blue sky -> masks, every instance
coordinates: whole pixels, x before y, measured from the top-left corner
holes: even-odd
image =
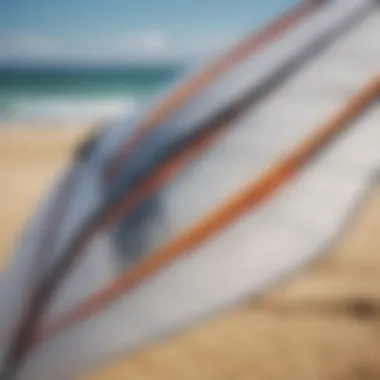
[[[39,61],[110,61],[186,59],[211,54],[229,45],[241,36],[257,28],[295,3],[295,0],[131,0],[0,0],[0,61],[34,60]]]

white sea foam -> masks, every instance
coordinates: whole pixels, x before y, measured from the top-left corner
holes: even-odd
[[[90,98],[81,98],[62,96],[40,96],[36,98],[30,97],[20,97],[11,99],[7,98],[0,98],[0,122],[7,123],[49,124],[56,125],[70,123],[92,122],[101,120],[105,120],[128,115],[135,109],[138,103],[137,99],[130,97],[112,97],[102,98],[98,97]]]

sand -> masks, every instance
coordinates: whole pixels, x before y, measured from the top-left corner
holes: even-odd
[[[56,130],[51,130],[39,128],[30,128],[23,126],[13,126],[12,128],[0,129],[0,197],[1,201],[0,216],[0,264],[4,264],[15,237],[19,230],[21,225],[31,211],[42,194],[44,189],[54,176],[57,170],[65,164],[71,151],[85,131],[85,128],[72,128]]]
[[[177,336],[130,356],[116,359],[111,363],[82,376],[77,380],[161,380],[182,379],[212,380],[249,379],[274,380],[365,380],[380,379],[380,184],[372,193],[352,224],[339,241],[323,258],[301,270],[285,282],[270,290],[260,299],[253,300],[240,307]],[[0,210],[0,263],[5,266],[10,249],[22,223],[30,212],[59,167],[64,165],[76,143],[86,131],[82,127],[53,130],[23,126],[15,126],[11,129],[0,129],[0,195],[2,200]]]

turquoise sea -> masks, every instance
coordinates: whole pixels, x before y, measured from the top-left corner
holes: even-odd
[[[4,125],[4,121],[18,123],[56,125],[60,122],[67,123],[102,119],[126,114],[132,111],[142,98],[151,96],[162,89],[181,75],[188,68],[180,64],[146,63],[141,65],[133,64],[101,66],[95,64],[76,66],[72,64],[69,66],[61,64],[27,65],[24,61],[11,66],[8,61],[8,66],[0,65],[0,127]],[[251,15],[253,21],[249,29],[260,28],[272,18],[281,13],[294,4],[296,0],[275,0],[257,5],[258,11]],[[199,62],[186,62],[186,66],[200,63]]]
[[[5,121],[18,123],[56,125],[60,122],[67,123],[101,119],[112,117],[131,112],[144,97],[148,97],[159,91],[171,82],[176,80],[188,68],[180,64],[148,63],[140,65],[134,64],[114,64],[110,66],[97,66],[93,63],[87,66],[63,65],[52,64],[43,66],[35,64],[27,66],[25,62],[18,61],[16,65],[0,66],[0,126],[3,126]],[[253,19],[249,29],[260,28],[272,18],[281,13],[294,4],[296,0],[274,0],[257,5],[258,11],[249,16]],[[198,58],[193,62],[186,62],[187,66],[199,65]]]
[[[54,65],[48,63],[27,65],[25,61],[16,61],[16,65],[2,59],[0,52],[0,120],[0,127],[5,126],[4,122],[34,124],[52,126],[76,122],[95,121],[130,113],[143,98],[152,96],[177,79],[184,71],[188,72],[189,66],[197,66],[202,63],[204,58],[196,56],[190,63],[185,59],[184,65],[178,64],[159,63],[127,64],[123,65],[114,63],[109,66],[100,66],[94,62],[86,65],[75,66],[72,62],[69,67],[58,60]],[[296,2],[295,0],[273,0],[265,3],[256,2],[257,11],[250,14],[249,30],[259,29],[271,19],[280,14]],[[4,66],[5,61],[8,66]]]
[[[0,122],[21,122],[41,124],[76,122],[112,117],[130,112],[141,99],[156,91],[177,78],[183,71],[181,66],[172,64],[141,67],[130,65],[115,67],[56,67],[6,67],[0,68]]]

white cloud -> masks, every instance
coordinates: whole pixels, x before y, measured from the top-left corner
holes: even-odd
[[[216,35],[196,36],[192,37],[189,42],[188,46],[191,47],[192,51],[196,54],[206,54],[215,53],[219,51],[223,50],[228,47],[236,41],[236,36],[223,34],[214,34]]]
[[[42,56],[47,56],[56,53],[56,48],[53,41],[48,37],[25,33],[17,33],[17,34],[6,36],[0,36],[0,59],[15,58],[20,58]]]
[[[170,50],[170,41],[164,33],[159,31],[148,30],[142,32],[127,34],[115,40],[113,54],[121,58],[142,59],[152,59],[161,58],[168,54]]]
[[[131,34],[124,36],[115,44],[115,54],[128,59],[146,59],[159,60],[161,59],[176,60],[190,59],[217,53],[222,50],[228,47],[236,40],[236,36],[219,34],[211,35],[198,35],[178,37],[174,36],[170,37],[159,31],[142,31],[144,32]]]
[[[138,50],[139,49],[145,52],[151,53],[152,52],[159,52],[163,51],[167,47],[168,41],[167,37],[161,32],[157,31],[146,31],[139,33],[130,35],[126,37],[126,44],[130,44],[130,47]],[[128,49],[128,45],[126,46]]]
[[[194,59],[216,53],[231,44],[234,39],[233,36],[219,34],[178,37],[174,36],[170,37],[160,30],[144,30],[105,40],[94,38],[66,40],[29,33],[20,33],[9,36],[0,36],[0,62],[8,61],[21,60],[70,62],[98,62],[143,61],[182,60]]]

